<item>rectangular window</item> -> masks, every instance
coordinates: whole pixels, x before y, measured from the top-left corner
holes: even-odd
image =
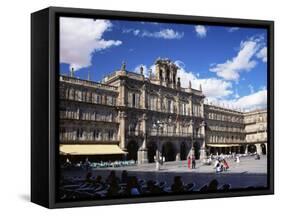
[[[100,95],[96,95],[96,103],[100,103],[101,102]]]
[[[136,107],[136,96],[134,92],[132,95],[132,107]]]

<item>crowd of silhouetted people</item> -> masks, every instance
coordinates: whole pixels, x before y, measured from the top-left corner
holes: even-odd
[[[168,185],[165,181],[160,182],[153,180],[144,180],[137,177],[133,175],[128,175],[128,173],[125,169],[121,174],[120,178],[116,175],[115,171],[111,171],[109,175],[105,178],[99,175],[98,174],[95,178],[91,172],[87,172],[86,177],[72,177],[61,179],[60,186],[60,199],[83,199],[107,197],[128,197],[144,195],[150,195],[171,194],[190,193],[198,191],[203,192],[210,192],[220,190],[226,191],[230,189],[232,185],[226,184],[219,187],[219,182],[215,179],[198,188],[195,183],[191,183],[185,184],[180,176],[175,176],[172,184]]]

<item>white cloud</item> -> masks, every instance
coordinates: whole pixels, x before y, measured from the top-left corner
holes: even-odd
[[[232,32],[236,31],[240,29],[239,27],[230,27],[232,28],[227,28],[228,32]]]
[[[182,32],[178,32],[172,29],[163,29],[159,31],[154,32],[146,31],[148,30],[130,29],[127,29],[123,30],[123,33],[132,33],[136,36],[145,37],[159,38],[166,39],[181,39],[184,35],[184,33]]]
[[[126,33],[132,33],[136,36],[140,34],[138,33],[142,32],[138,29],[123,29],[123,31],[121,32]]]
[[[200,83],[202,86],[202,88],[204,95],[212,99],[219,99],[230,95],[234,92],[231,90],[232,86],[231,82],[225,81],[221,79],[215,78],[198,78],[200,77],[194,74],[196,73],[186,71],[184,67],[184,64],[180,61],[175,61],[175,64],[179,67],[178,72],[178,77],[180,77],[182,87],[187,88],[190,80],[192,84],[192,88],[199,89]]]
[[[242,109],[245,111],[249,111],[253,110],[262,109],[266,108],[267,104],[267,90],[265,89],[263,89],[245,96],[241,97],[237,99],[229,100],[218,100],[214,99],[209,101],[214,104],[220,104],[220,105],[224,104],[226,107],[234,109]]]
[[[267,103],[267,90],[265,89],[258,91],[246,96],[240,98],[235,102],[236,106],[249,110],[262,108],[266,107]]]
[[[184,88],[188,87],[189,80],[192,84],[192,88],[198,89],[200,84],[202,85],[202,89],[203,93],[206,97],[206,101],[211,102],[214,104],[220,104],[220,105],[224,104],[224,106],[235,109],[240,108],[246,111],[265,108],[267,104],[267,92],[266,87],[262,87],[257,91],[255,91],[252,85],[247,86],[250,88],[251,92],[249,95],[242,96],[242,98],[238,93],[237,88],[234,93],[233,89],[232,82],[217,78],[212,77],[208,78],[199,78],[195,73],[186,71],[184,63],[180,61],[175,61],[175,64],[179,67],[178,71],[178,75],[181,79],[181,83]]]
[[[77,70],[81,68],[91,66],[91,55],[96,52],[114,46],[118,46],[122,44],[122,42],[118,40],[106,40],[102,38],[103,34],[107,31],[111,29],[112,25],[110,21],[106,20],[96,20],[85,18],[70,18],[64,17],[60,19],[60,62],[70,64],[70,66]]]
[[[254,39],[252,38],[246,41],[242,41],[240,45],[240,49],[236,56],[234,57],[230,60],[228,60],[224,63],[217,64],[213,67],[209,68],[211,72],[215,72],[218,76],[223,78],[226,80],[231,80],[238,81],[240,76],[240,73],[245,71],[249,71],[256,66],[257,63],[253,58],[259,49],[261,45],[260,43],[260,39]]]
[[[184,34],[182,31],[181,33],[173,30],[174,29],[165,29],[161,30],[157,32],[146,32],[148,31],[143,32],[142,36],[147,37],[151,37],[167,39],[179,39],[183,37],[184,35]]]
[[[267,62],[267,47],[263,47],[256,55],[256,57],[261,59],[263,62]]]
[[[207,31],[206,27],[201,25],[197,25],[196,27],[195,25],[195,30],[197,34],[198,37],[202,38],[206,37],[207,33]]]
[[[138,29],[134,30],[133,33],[134,35],[138,35],[140,32],[140,30]]]
[[[143,21],[139,23],[144,24],[148,24],[155,25],[159,25],[161,23],[156,22],[144,21],[146,22]]]

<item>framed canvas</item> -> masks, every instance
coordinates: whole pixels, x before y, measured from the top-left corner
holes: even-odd
[[[31,14],[31,123],[31,201],[49,208],[181,200],[274,194],[274,148],[273,144],[274,124],[273,100],[274,52],[274,21],[205,17],[98,10],[51,7]]]

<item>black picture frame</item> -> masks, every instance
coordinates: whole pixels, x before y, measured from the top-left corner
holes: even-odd
[[[70,8],[54,7],[50,7],[45,9],[32,13],[31,18],[31,201],[48,208],[56,208],[86,206],[120,204],[153,202],[183,200],[245,196],[262,195],[274,194],[274,21],[239,19],[178,15],[133,12],[100,10]],[[60,202],[56,201],[57,177],[59,175],[57,167],[58,161],[58,144],[57,146],[58,135],[57,131],[58,125],[58,96],[58,70],[59,66],[58,59],[59,55],[58,26],[58,16],[85,17],[93,17],[126,20],[135,20],[180,23],[192,23],[212,25],[234,26],[264,28],[268,29],[268,65],[268,84],[267,82],[268,90],[268,123],[268,188],[259,190],[256,189],[244,191],[233,191],[225,193],[218,192],[214,193],[180,195],[151,197],[138,197],[130,198],[69,202]]]

